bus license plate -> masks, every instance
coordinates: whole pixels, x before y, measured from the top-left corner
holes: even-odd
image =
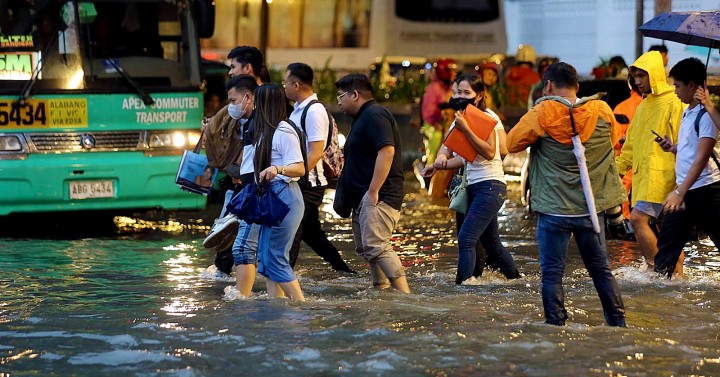
[[[110,198],[114,197],[114,188],[112,180],[99,180],[95,181],[69,181],[69,193],[70,199],[106,198]]]

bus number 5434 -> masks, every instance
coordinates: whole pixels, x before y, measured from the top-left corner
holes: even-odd
[[[5,101],[0,101],[0,127],[9,126],[21,126],[19,125],[31,126],[37,123],[44,126],[47,122],[46,111],[46,101],[41,101],[27,102],[21,105],[17,102]]]

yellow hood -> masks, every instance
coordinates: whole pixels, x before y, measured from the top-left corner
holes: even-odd
[[[635,67],[648,72],[652,93],[655,95],[659,95],[669,91],[674,92],[674,88],[667,83],[667,81],[663,63],[662,55],[656,51],[649,51],[638,58],[631,67]]]

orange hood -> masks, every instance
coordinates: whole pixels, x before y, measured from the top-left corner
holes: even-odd
[[[614,116],[607,105],[603,102],[599,100],[600,96],[595,94],[595,96],[582,98],[573,106],[573,116],[576,128],[580,137],[581,142],[586,142],[593,134],[597,125],[598,118],[609,124],[613,124],[614,120]],[[539,104],[539,122],[548,135],[562,144],[572,145],[572,130],[569,111],[569,107],[565,104],[552,100],[545,100]]]

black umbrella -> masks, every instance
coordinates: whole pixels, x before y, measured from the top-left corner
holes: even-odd
[[[716,47],[720,46],[720,11],[698,11],[696,12],[670,12],[664,13],[650,20],[642,25],[639,29],[643,36],[672,41],[687,45],[691,45],[707,47],[711,50]],[[708,53],[708,60],[706,66],[709,61],[710,50]]]

